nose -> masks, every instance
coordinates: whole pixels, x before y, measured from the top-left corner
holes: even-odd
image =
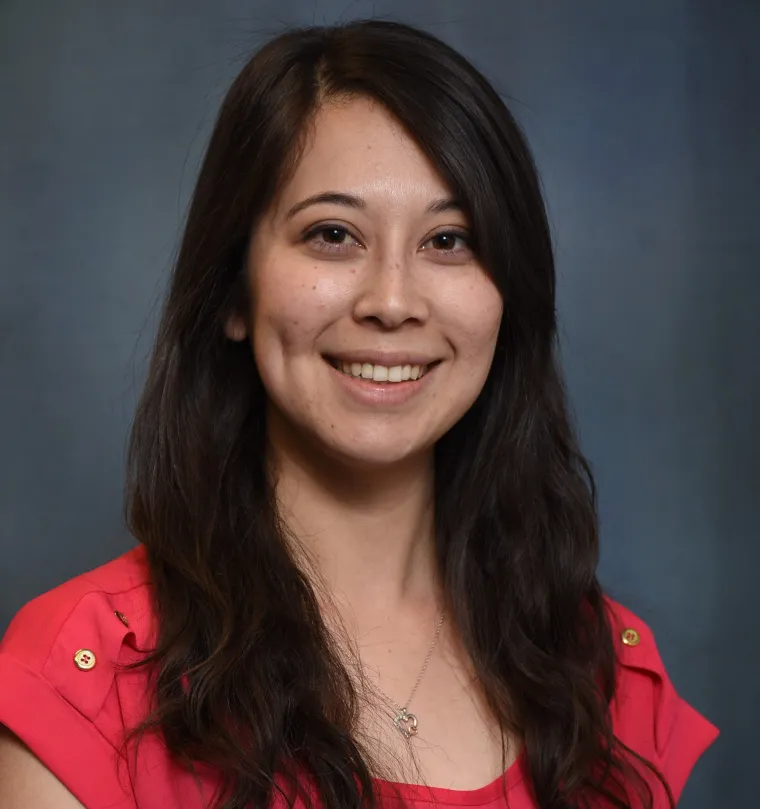
[[[354,306],[354,317],[358,322],[374,324],[386,330],[398,329],[407,322],[424,323],[428,316],[428,302],[419,280],[414,273],[413,260],[393,259],[379,257],[362,268],[363,277],[361,287]]]

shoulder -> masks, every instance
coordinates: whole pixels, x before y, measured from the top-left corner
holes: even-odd
[[[28,602],[15,614],[0,643],[0,724],[9,728],[87,807],[108,799],[117,807],[126,795],[115,780],[117,759],[124,732],[124,709],[116,680],[121,665],[138,660],[150,647],[154,633],[148,570],[142,545],[103,565],[69,580]],[[81,763],[88,762],[86,773]]]
[[[114,560],[71,579],[31,600],[16,613],[0,643],[0,652],[17,660],[35,672],[54,674],[59,655],[68,656],[69,668],[84,670],[73,657],[82,648],[100,652],[103,663],[117,661],[123,640],[128,634],[133,637],[136,646],[149,638],[151,631],[151,611],[148,570],[143,546],[137,546]]]
[[[719,735],[719,730],[680,696],[669,676],[657,646],[654,633],[650,626],[631,610],[607,596],[606,602],[615,644],[618,664],[616,690],[611,706],[613,729],[619,739],[660,768],[677,800],[696,762]]]
[[[84,809],[83,805],[29,750],[19,739],[0,725],[0,805],[7,809],[28,809],[29,807],[54,806],[58,809]]]

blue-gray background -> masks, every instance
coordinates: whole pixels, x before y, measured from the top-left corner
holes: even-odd
[[[760,388],[758,369],[760,122],[760,3],[674,0],[570,2],[560,0],[369,2],[194,0],[99,2],[4,0],[0,10],[0,633],[23,602],[69,577],[118,555],[131,545],[120,517],[124,446],[163,291],[200,157],[222,94],[252,48],[286,24],[384,15],[424,26],[467,54],[507,97],[530,138],[542,173],[557,245],[563,348],[568,381],[585,448],[599,482],[603,539],[602,582],[654,628],[663,658],[680,693],[721,728],[722,736],[696,766],[680,805],[687,809],[754,806],[760,673],[757,522]]]

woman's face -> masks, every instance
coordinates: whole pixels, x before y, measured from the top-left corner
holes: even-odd
[[[470,408],[483,386],[491,365],[502,312],[501,296],[468,247],[468,221],[451,198],[451,193],[425,156],[382,105],[364,98],[323,107],[316,116],[314,133],[292,178],[252,234],[246,269],[251,295],[248,317],[231,317],[226,329],[231,339],[249,339],[269,400],[271,430],[285,429],[301,443],[351,465],[388,465],[425,452]]]

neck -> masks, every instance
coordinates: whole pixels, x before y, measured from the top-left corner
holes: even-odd
[[[348,607],[356,616],[393,612],[408,607],[438,603],[438,580],[434,549],[433,503],[433,451],[378,469],[349,467],[310,449],[299,435],[270,428],[270,442],[275,472],[276,495],[282,517],[318,575],[320,588],[324,587],[339,607]]]

